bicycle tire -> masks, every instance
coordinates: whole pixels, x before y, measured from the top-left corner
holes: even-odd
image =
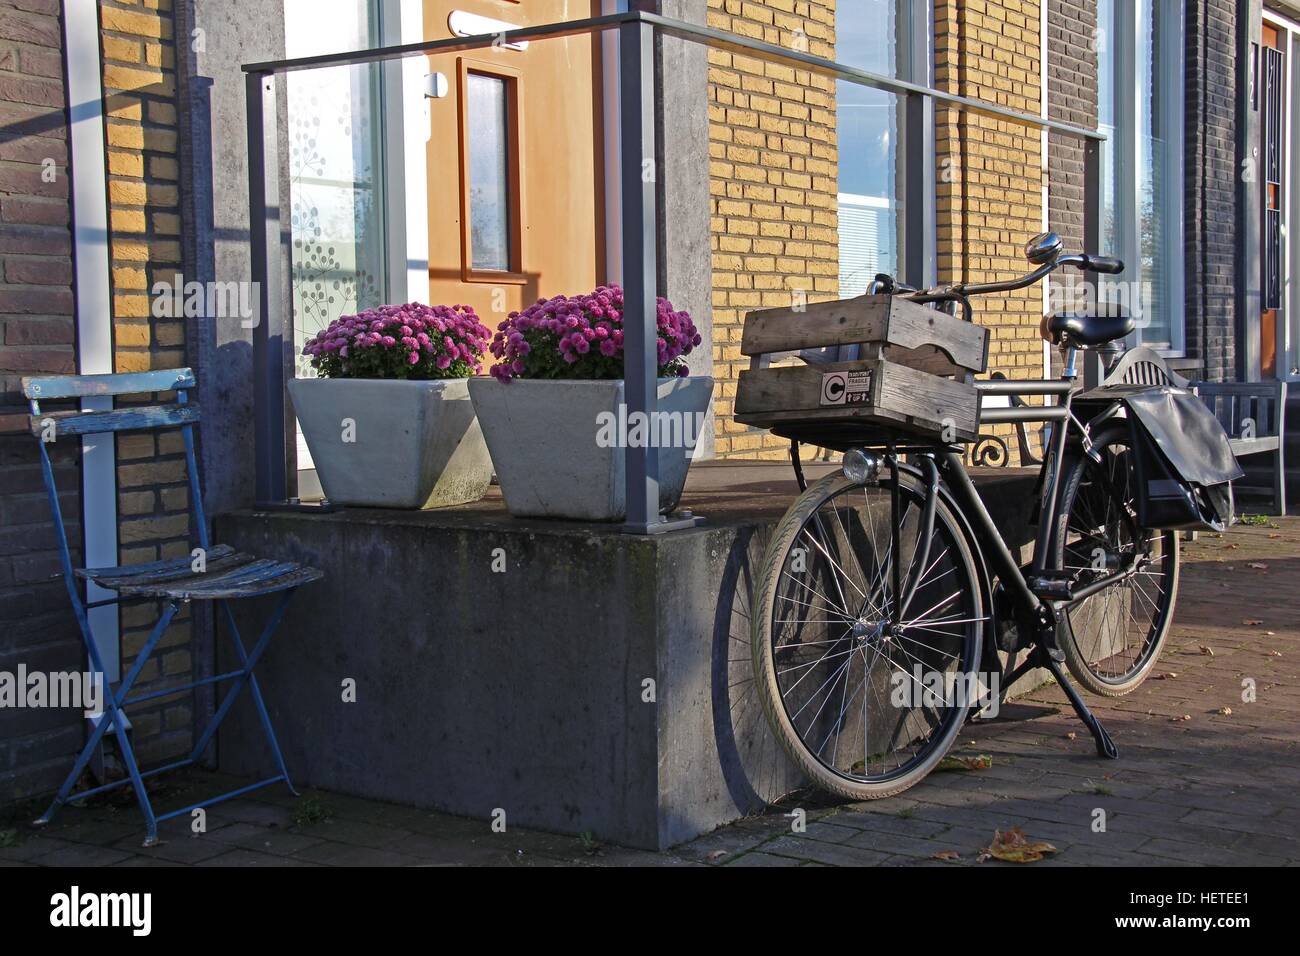
[[[1138,537],[1150,551],[1158,544],[1160,556],[1148,566],[1159,564],[1157,571],[1143,571],[1092,596],[1067,611],[1071,622],[1071,636],[1061,642],[1066,665],[1077,681],[1090,692],[1114,698],[1127,695],[1143,683],[1157,663],[1172,624],[1179,582],[1180,554],[1177,532],[1138,528]],[[1123,540],[1125,522],[1119,519],[1121,509],[1137,522],[1130,483],[1132,479],[1131,462],[1124,457],[1130,441],[1127,423],[1115,422],[1102,427],[1092,446],[1102,459],[1103,466],[1077,448],[1066,460],[1060,513],[1055,531],[1052,556],[1056,570],[1086,571],[1090,556],[1108,561],[1126,558],[1133,542]],[[1111,654],[1116,638],[1103,632],[1111,626],[1123,627],[1119,652]],[[1112,470],[1110,491],[1099,477],[1102,466]],[[1130,659],[1126,657],[1132,635],[1136,651]],[[1108,514],[1098,514],[1099,507],[1109,507]],[[1121,670],[1107,662],[1125,663]]]
[[[973,701],[966,695],[953,706],[945,706],[942,725],[912,758],[888,773],[870,774],[871,719],[886,711],[880,709],[867,713],[867,683],[877,678],[867,676],[882,659],[892,661],[897,652],[916,662],[919,658],[908,651],[906,631],[892,636],[898,650],[871,650],[876,656],[868,663],[867,650],[856,644],[848,651],[842,696],[846,695],[857,650],[862,649],[862,708],[861,729],[863,757],[861,773],[855,775],[856,762],[843,769],[839,760],[823,758],[828,741],[815,749],[798,729],[788,701],[791,691],[788,680],[784,688],[776,657],[792,645],[777,646],[779,638],[773,638],[788,621],[778,617],[784,568],[790,565],[795,545],[827,503],[861,488],[874,531],[868,488],[882,496],[892,484],[892,477],[862,485],[840,474],[832,474],[811,485],[781,519],[766,552],[752,604],[751,641],[756,687],[771,729],[792,761],[816,786],[830,793],[853,800],[878,799],[894,795],[912,787],[934,769],[955,741]],[[936,503],[934,536],[948,551],[933,551],[934,585],[950,572],[956,576],[954,583],[943,582],[941,590],[955,588],[960,597],[955,619],[964,626],[948,625],[951,641],[934,637],[942,618],[915,618],[928,624],[913,624],[912,649],[922,658],[930,656],[919,648],[928,647],[931,652],[960,645],[959,674],[968,689],[981,661],[985,609],[974,557],[962,526],[941,497]],[[904,506],[905,517],[913,504],[919,517],[925,494],[920,479],[905,471],[898,491],[910,503]],[[926,582],[928,566],[920,576],[922,584],[908,610],[928,605],[915,603],[932,597],[934,587]],[[848,527],[841,526],[866,581],[865,552],[858,551]],[[913,637],[917,631],[924,632],[934,645],[922,645]],[[888,572],[885,564],[875,562],[882,586]],[[863,548],[869,545],[864,530],[858,535]],[[911,719],[911,712],[898,720],[898,729]],[[843,706],[837,719],[842,723],[847,712]],[[828,568],[834,561],[829,556],[821,562]],[[881,606],[889,597],[882,587]],[[829,656],[835,645],[831,644],[822,657]],[[913,548],[911,560],[915,561],[918,548]],[[867,593],[862,593],[868,604],[873,602]],[[841,742],[836,734],[836,753]],[[828,634],[835,623],[828,621]],[[851,627],[846,619],[839,625]]]

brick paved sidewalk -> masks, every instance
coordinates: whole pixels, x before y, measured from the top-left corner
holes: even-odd
[[[1154,678],[1123,700],[1089,699],[1121,749],[1120,761],[1101,761],[1058,688],[1049,687],[1005,708],[1000,720],[968,727],[954,753],[992,755],[992,767],[981,771],[936,773],[900,798],[839,807],[810,794],[756,819],[739,822],[663,855],[609,847],[570,837],[520,830],[494,835],[485,823],[327,793],[308,793],[299,801],[268,791],[209,810],[207,833],[195,838],[179,820],[163,826],[164,846],[141,850],[141,822],[133,804],[66,810],[46,832],[0,823],[0,866],[15,865],[599,865],[972,865],[997,830],[1020,826],[1029,837],[1050,841],[1061,852],[1035,865],[1297,865],[1300,859],[1300,520],[1292,517],[1201,539],[1185,546],[1181,593],[1172,634]],[[169,801],[210,790],[210,774],[171,778],[160,797]],[[797,805],[806,811],[807,829],[795,834],[784,812]],[[1256,702],[1242,703],[1243,682],[1254,681]],[[1105,832],[1093,832],[1101,811]]]

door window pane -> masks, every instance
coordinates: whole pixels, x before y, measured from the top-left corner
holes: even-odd
[[[291,222],[291,273],[297,376],[313,377],[309,359],[300,353],[305,342],[338,317],[381,304],[385,294],[385,230],[380,178],[382,167],[382,131],[378,65],[333,67],[287,74],[287,97]],[[379,46],[368,0],[285,0],[286,56],[297,57]]]
[[[468,201],[470,224],[471,267],[476,270],[495,271],[512,271],[510,170],[509,81],[501,77],[471,72],[467,75],[468,159]]]

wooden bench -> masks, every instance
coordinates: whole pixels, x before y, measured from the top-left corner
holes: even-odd
[[[1195,383],[1192,387],[1228,433],[1232,450],[1238,459],[1259,454],[1276,453],[1271,485],[1244,485],[1241,481],[1234,484],[1239,489],[1271,493],[1273,505],[1279,515],[1286,515],[1285,430],[1285,411],[1287,396],[1287,383],[1282,380],[1249,383]]]

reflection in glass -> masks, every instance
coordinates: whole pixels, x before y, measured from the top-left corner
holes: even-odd
[[[467,77],[467,91],[470,243],[471,247],[471,267],[476,270],[511,271],[509,170],[508,87],[505,78],[470,72]]]
[[[839,144],[839,191],[840,295],[845,298],[862,294],[878,272],[898,272],[897,133],[897,98],[892,94],[841,81],[837,85],[837,128]],[[841,4],[836,17],[836,60],[851,66],[888,75],[896,75],[896,0],[861,0],[852,4]]]

